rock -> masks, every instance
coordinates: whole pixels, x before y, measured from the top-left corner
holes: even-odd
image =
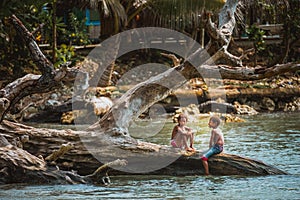
[[[271,98],[265,97],[264,97],[262,101],[262,104],[263,108],[269,111],[274,111],[276,106],[274,102]]]
[[[8,141],[4,136],[0,135],[0,147],[4,147],[10,145],[11,145]]]
[[[111,99],[107,97],[99,97],[93,96],[87,101],[86,106],[87,107],[80,109],[82,110],[74,110],[67,112],[63,113],[61,117],[61,123],[66,124],[73,124],[76,120],[77,122],[78,123],[92,123],[96,120],[98,116],[102,116],[106,113],[107,113],[109,109],[113,106],[113,103]]]
[[[62,114],[61,119],[61,123],[64,124],[73,124],[75,120],[79,118],[80,117],[86,116],[86,111],[84,110],[74,110],[72,111],[66,112]]]
[[[22,121],[25,120],[29,119],[37,114],[39,111],[33,103],[31,104],[29,104],[28,107],[26,107],[14,116],[17,116],[15,117]]]
[[[224,118],[225,123],[236,122],[245,122],[245,120],[237,116],[236,116],[229,114],[225,114],[227,115],[222,115],[221,118]]]
[[[179,115],[180,114],[182,113],[188,116],[188,120],[194,122],[192,121],[197,121],[199,116],[200,116],[200,112],[198,106],[194,104],[190,104],[190,105],[186,107],[182,107],[178,109],[175,111],[175,115],[173,117],[173,119],[172,117],[174,123],[177,123],[177,119]]]
[[[246,105],[248,105],[252,108],[257,111],[261,109],[261,107],[258,102],[254,101],[253,101],[246,102]]]
[[[62,103],[58,101],[53,99],[50,99],[46,101],[46,106],[57,106],[61,104]]]
[[[91,102],[94,108],[94,113],[98,116],[103,116],[113,105],[113,103],[111,99],[107,97],[95,97],[95,96],[91,99],[90,104]]]
[[[233,105],[229,103],[223,102],[212,101],[208,101],[199,105],[199,109],[201,113],[217,112],[220,113],[237,113],[237,108]]]
[[[300,97],[296,98],[294,98],[294,100],[288,103],[286,103],[283,110],[286,112],[291,112],[292,110],[292,112],[296,111],[300,111]]]
[[[237,114],[241,114],[254,115],[258,114],[258,112],[254,109],[251,107],[247,105],[242,105],[238,102],[234,102],[234,106],[235,106],[237,110]]]

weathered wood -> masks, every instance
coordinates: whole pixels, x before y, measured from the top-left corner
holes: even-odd
[[[199,109],[201,113],[215,112],[220,113],[237,113],[237,110],[235,106],[231,104],[227,103],[222,103],[214,101],[207,101],[203,103],[202,103],[199,105]]]
[[[242,66],[242,60],[238,57],[232,54],[228,50],[229,44],[230,44],[233,31],[235,27],[236,21],[235,16],[239,2],[239,0],[227,0],[225,4],[219,13],[218,25],[212,22],[210,12],[202,16],[204,20],[206,29],[208,34],[211,38],[208,44],[205,48],[209,53],[212,56],[207,63],[208,64],[216,63],[221,59],[227,60],[231,64],[238,66]]]
[[[15,146],[11,145],[2,134],[1,136],[0,157],[0,184],[18,183],[37,184],[64,184],[93,183],[108,184],[109,178],[107,172],[107,168],[113,166],[122,166],[126,165],[126,162],[122,160],[118,160],[106,163],[98,168],[94,173],[84,176],[77,174],[77,172],[71,170],[67,171],[60,170],[58,166],[54,162],[68,150],[70,149],[70,145],[64,145],[59,151],[55,151],[49,156],[44,160],[42,155],[39,155],[38,157],[31,154],[27,151]],[[7,137],[10,135],[4,135]]]
[[[174,54],[171,54],[161,53],[161,55],[171,59],[173,61],[173,65],[174,67],[179,66],[182,60],[182,59],[177,58]]]
[[[33,157],[33,155],[46,157],[58,149],[61,144],[72,143],[74,147],[68,152],[56,160],[57,166],[63,170],[73,170],[77,171],[79,175],[89,177],[88,174],[94,174],[96,177],[98,167],[103,164],[111,162],[118,159],[128,163],[128,166],[135,161],[146,158],[153,161],[145,164],[154,166],[156,161],[176,158],[169,165],[155,171],[143,172],[140,174],[187,175],[203,175],[204,171],[200,157],[202,152],[198,152],[191,156],[187,156],[181,152],[171,147],[163,145],[158,145],[134,140],[131,143],[127,140],[121,140],[114,137],[96,137],[92,134],[88,136],[95,144],[98,148],[94,149],[98,152],[89,152],[81,140],[81,134],[87,134],[87,132],[67,130],[54,130],[34,128],[7,121],[3,121],[0,130],[9,141],[16,137],[23,135],[28,135],[30,139],[24,146],[24,150],[28,151]],[[282,174],[286,173],[274,167],[267,165],[260,161],[229,154],[222,154],[214,156],[209,160],[210,172],[213,175],[259,175]],[[132,174],[136,174],[135,171],[129,171],[121,165],[120,168],[114,168],[109,170],[109,175]],[[104,161],[107,156],[107,162],[103,163],[94,157],[92,157],[98,154],[102,156]],[[41,163],[39,168],[45,168],[44,161],[39,160]],[[103,144],[108,144],[107,148],[103,148]]]
[[[82,76],[86,76],[88,74],[78,69],[70,69],[66,66],[62,66],[59,70],[54,70],[53,64],[49,61],[41,51],[34,38],[31,34],[27,29],[17,17],[13,15],[10,19],[16,29],[18,33],[24,41],[30,52],[34,62],[36,63],[43,75],[38,75],[28,74],[16,80],[0,90],[0,122],[2,121],[4,116],[10,109],[12,107],[23,98],[31,94],[40,93],[45,93],[53,90],[62,86],[62,81],[71,83],[74,82],[75,78],[78,74],[82,74]]]
[[[58,150],[53,152],[53,153],[46,157],[45,160],[49,162],[50,161],[55,161],[60,157],[64,155],[66,153],[71,149],[73,148],[73,147],[72,143],[68,142],[67,144],[62,144]]]

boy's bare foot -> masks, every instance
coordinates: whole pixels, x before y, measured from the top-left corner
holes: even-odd
[[[195,151],[195,149],[194,148],[190,148],[190,147],[185,150],[191,152]]]

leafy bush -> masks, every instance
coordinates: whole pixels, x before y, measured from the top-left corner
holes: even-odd
[[[257,52],[261,51],[265,49],[265,42],[263,38],[263,37],[265,34],[265,32],[257,27],[256,25],[252,25],[251,27],[247,29],[247,33],[250,40],[254,42],[253,43],[256,53]]]

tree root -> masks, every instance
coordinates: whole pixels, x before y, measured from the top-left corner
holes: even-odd
[[[55,151],[50,155],[45,158],[45,160],[49,162],[54,161],[55,161],[60,157],[64,155],[66,153],[71,149],[73,148],[73,144],[69,142],[66,144],[62,144],[59,150]]]
[[[110,182],[109,175],[108,177],[108,172],[109,168],[117,166],[123,166],[127,165],[127,161],[123,159],[117,159],[117,160],[107,163],[101,166],[95,170],[92,174],[86,176],[84,177],[93,180],[93,182],[99,182],[100,179],[101,181],[101,183],[105,185],[109,184]]]

